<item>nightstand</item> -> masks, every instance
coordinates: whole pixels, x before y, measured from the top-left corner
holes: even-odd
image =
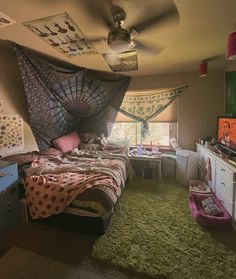
[[[134,169],[137,176],[143,176],[144,178],[148,178],[157,179],[161,180],[161,156],[155,157],[157,156],[139,155],[130,155],[128,156]]]
[[[17,164],[4,161],[0,160],[0,236],[5,234],[16,226],[19,222],[20,216],[19,205],[18,182],[18,175]]]

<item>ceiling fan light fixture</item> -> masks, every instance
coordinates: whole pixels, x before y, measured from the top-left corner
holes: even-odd
[[[233,32],[228,35],[227,46],[227,51],[226,56],[228,60],[232,60],[236,59],[236,31],[234,32]]]
[[[121,40],[115,40],[109,44],[109,47],[114,51],[118,53],[120,53],[124,52],[128,50],[130,45],[129,44],[127,41]]]
[[[108,44],[110,48],[114,51],[118,53],[124,52],[130,49],[131,37],[128,31],[124,29],[120,28],[119,28],[109,32],[108,37]]]
[[[207,75],[207,63],[208,62],[204,61],[200,63],[199,66],[199,74],[201,78],[204,77],[208,76]]]

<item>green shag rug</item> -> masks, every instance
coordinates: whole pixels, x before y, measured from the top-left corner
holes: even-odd
[[[225,232],[210,232],[200,227],[192,217],[188,204],[188,191],[186,187],[171,179],[161,181],[136,178],[133,181],[129,182],[117,206],[111,222],[105,234],[97,240],[93,248],[92,257],[98,260],[123,268],[147,275],[152,278],[195,279],[229,279],[236,278],[236,233],[232,230]]]

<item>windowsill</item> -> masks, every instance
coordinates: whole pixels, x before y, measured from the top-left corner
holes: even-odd
[[[172,147],[168,146],[159,146],[159,150],[161,153],[176,154],[176,152]],[[154,148],[158,146],[156,145],[143,145],[141,146],[147,150],[151,150],[151,148]],[[135,148],[137,148],[137,146],[133,145],[130,148],[131,150]]]

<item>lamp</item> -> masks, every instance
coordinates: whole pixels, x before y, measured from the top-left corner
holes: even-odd
[[[227,51],[226,56],[228,60],[231,60],[236,59],[236,31],[233,32],[228,35],[227,46]]]
[[[200,77],[203,77],[207,76],[207,63],[208,62],[204,61],[200,63],[199,66],[199,73]]]

